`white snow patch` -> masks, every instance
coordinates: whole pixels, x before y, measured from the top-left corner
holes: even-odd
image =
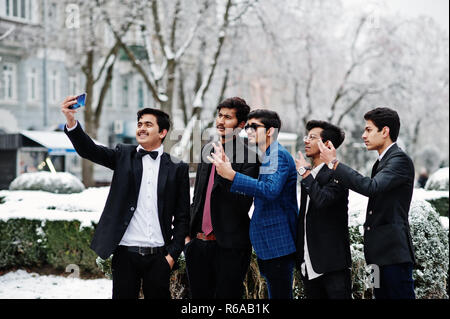
[[[18,270],[14,272],[10,272],[0,277],[0,299],[111,299],[112,295],[112,280],[106,279],[90,279],[88,280],[76,278],[70,278],[62,276],[47,275],[39,275],[35,273],[29,273],[23,270]]]
[[[440,216],[440,220],[443,227],[445,229],[448,231],[449,229],[449,218],[444,216]]]
[[[80,193],[72,194],[57,194],[41,191],[0,191],[0,197],[4,197],[5,203],[0,205],[0,220],[6,220],[14,218],[20,218],[44,220],[77,220],[81,222],[81,227],[87,226],[91,226],[92,222],[97,223],[99,220],[104,207],[109,190],[109,187],[101,187],[99,188],[90,188]]]
[[[425,189],[430,190],[449,190],[449,167],[445,167],[438,170],[429,177],[425,186]]]

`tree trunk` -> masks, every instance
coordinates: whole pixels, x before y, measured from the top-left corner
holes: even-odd
[[[94,61],[94,51],[88,51],[86,64],[83,68],[83,72],[85,73],[86,79],[85,91],[87,95],[84,113],[85,127],[85,131],[91,138],[96,139],[97,137],[97,129],[98,129],[95,125],[94,116],[92,106],[93,102],[92,100],[94,89],[93,65]],[[94,164],[90,161],[83,159],[82,162],[82,181],[86,187],[91,187],[95,186],[94,173]]]
[[[175,80],[176,64],[175,60],[169,60],[167,68],[167,82],[166,89],[167,101],[161,104],[161,109],[169,115],[171,120],[173,125],[173,115],[172,109],[175,90]],[[164,151],[169,153],[174,145],[179,141],[174,138],[177,136],[173,135],[173,139],[170,138],[173,131],[173,126],[172,124],[171,130],[166,138],[164,142]]]

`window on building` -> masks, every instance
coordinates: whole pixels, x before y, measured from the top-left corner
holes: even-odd
[[[49,78],[49,99],[50,103],[58,103],[59,101],[60,96],[59,91],[59,75],[57,71],[53,70],[54,71],[50,71]]]
[[[112,83],[110,83],[108,87],[108,90],[106,96],[106,106],[110,108],[112,108],[113,104],[112,93]]]
[[[138,81],[138,108],[143,108],[144,106],[144,88],[143,81]]]
[[[28,75],[28,101],[30,102],[34,102],[38,101],[39,97],[38,94],[39,90],[38,83],[38,76],[36,68],[31,68],[31,69]]]
[[[69,79],[69,95],[76,95],[80,94],[77,83],[77,77],[75,76],[70,76]]]
[[[4,0],[4,5],[5,11],[1,14],[8,17],[15,18],[32,21],[33,19],[33,5],[36,0]]]
[[[11,63],[6,63],[2,65],[3,77],[2,81],[3,80],[0,98],[3,100],[10,101],[15,101],[17,98],[17,82],[16,65]]]
[[[125,109],[126,108],[128,107],[129,99],[129,81],[127,77],[123,77],[122,80],[122,105]]]

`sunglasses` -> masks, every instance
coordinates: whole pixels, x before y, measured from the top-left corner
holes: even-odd
[[[256,129],[260,127],[265,127],[265,126],[260,124],[254,123],[250,124],[245,125],[244,129],[247,131],[248,129],[252,129],[254,131],[258,130]]]

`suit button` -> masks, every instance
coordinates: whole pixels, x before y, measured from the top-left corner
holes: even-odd
[[[135,209],[136,208],[132,207],[131,206],[130,211],[134,211]]]
[[[370,227],[367,227],[366,230],[369,231],[370,231]]]
[[[126,221],[124,222],[124,226],[128,226],[129,223]]]
[[[372,211],[369,211],[369,215],[372,215]]]

